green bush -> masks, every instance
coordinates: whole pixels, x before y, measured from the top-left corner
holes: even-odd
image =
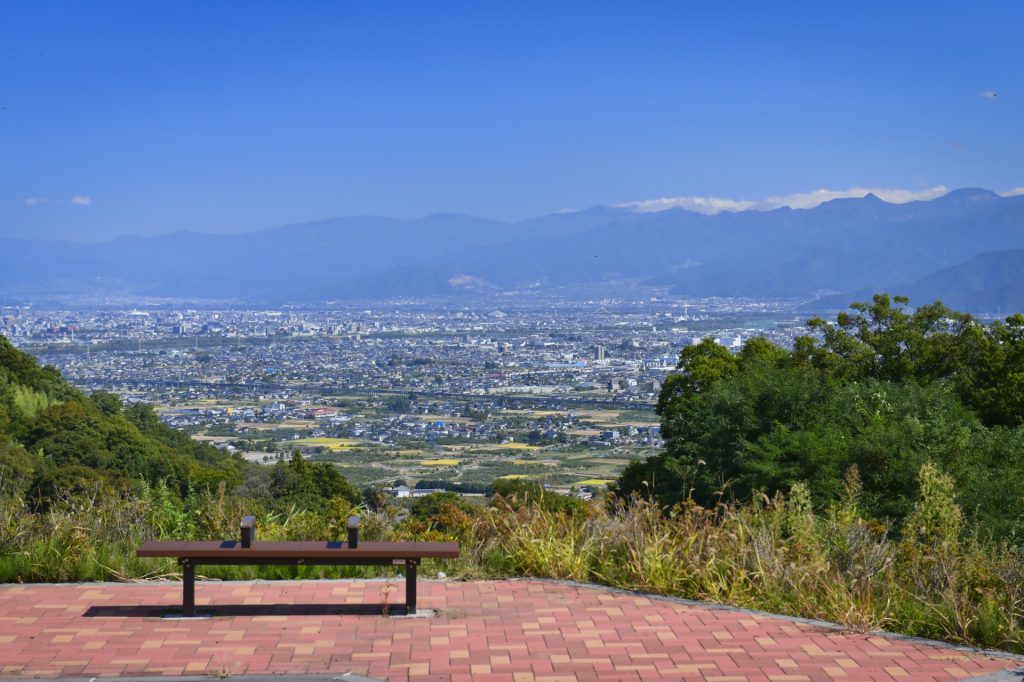
[[[760,490],[772,494],[806,482],[816,509],[824,510],[841,498],[843,472],[855,465],[863,476],[862,510],[868,515],[897,527],[915,507],[918,469],[929,460],[956,477],[966,522],[997,538],[1024,538],[1024,382],[1024,316],[1016,315],[987,325],[935,303],[907,313],[905,299],[879,295],[870,303],[853,304],[853,313],[841,313],[833,324],[817,318],[807,322],[815,335],[799,337],[791,350],[777,348],[764,339],[750,339],[737,355],[709,339],[681,350],[677,372],[666,378],[657,404],[667,448],[654,457],[627,465],[614,489],[621,495],[652,496],[666,508],[692,497],[704,506],[713,506],[725,492],[739,500],[752,500]]]

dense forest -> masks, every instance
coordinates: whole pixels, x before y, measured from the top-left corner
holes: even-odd
[[[869,303],[857,303],[831,323],[819,318],[808,321],[811,334],[797,338],[792,349],[783,349],[755,337],[736,355],[709,339],[682,350],[677,372],[665,380],[658,407],[667,447],[660,455],[628,466],[618,484],[620,495],[651,494],[665,506],[690,498],[712,508],[721,498],[749,500],[758,495],[790,490],[795,483],[807,483],[817,509],[824,509],[841,498],[845,473],[855,466],[863,483],[863,509],[872,517],[899,525],[912,510],[918,494],[918,471],[929,461],[955,480],[958,501],[972,526],[995,537],[1024,537],[1024,316],[1016,315],[987,325],[935,302],[908,312],[906,298],[878,295]]]

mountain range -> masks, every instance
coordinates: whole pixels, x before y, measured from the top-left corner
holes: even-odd
[[[910,294],[917,303],[937,297],[975,311],[1024,309],[1024,196],[1003,197],[986,189],[959,189],[932,200],[892,205],[871,194],[862,198],[833,200],[810,209],[753,210],[706,215],[678,208],[655,212],[604,206],[507,223],[457,214],[440,214],[410,221],[370,216],[337,218],[227,236],[184,231],[152,237],[124,237],[98,243],[0,238],[0,295],[10,298],[109,293],[150,297],[214,299],[269,304],[399,296],[448,295],[603,283],[627,280],[681,296],[791,297],[817,301],[819,307],[842,307],[856,295],[879,290]]]

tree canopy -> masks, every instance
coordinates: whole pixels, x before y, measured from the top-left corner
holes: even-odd
[[[957,479],[959,499],[970,519],[998,536],[1024,531],[1024,315],[986,324],[935,302],[910,311],[907,299],[882,294],[869,303],[855,303],[832,322],[817,318],[808,321],[810,334],[796,338],[792,349],[779,348],[762,338],[751,339],[735,355],[709,338],[681,350],[677,373],[666,379],[657,405],[667,446],[661,454],[628,466],[617,483],[618,493],[652,495],[666,505],[691,497],[703,505],[712,505],[723,496],[744,498],[788,490],[794,483],[806,482],[820,506],[837,501],[846,469],[857,465],[863,479],[865,508],[873,515],[898,522],[909,513],[917,492],[917,472],[930,460]]]

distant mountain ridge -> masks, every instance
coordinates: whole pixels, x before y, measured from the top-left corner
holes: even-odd
[[[678,296],[813,297],[822,293],[866,291],[916,281],[984,253],[1024,249],[1024,196],[1004,197],[988,190],[967,188],[927,201],[890,204],[871,194],[859,199],[836,199],[813,208],[700,214],[678,208],[649,213],[604,206],[507,223],[457,214],[440,214],[409,221],[371,216],[337,218],[227,236],[182,231],[148,238],[120,238],[96,244],[0,239],[0,296],[117,292],[143,296],[226,299],[257,303],[312,302],[353,298],[442,295],[630,279],[665,289]]]
[[[866,289],[823,297],[808,303],[804,308],[810,310],[828,310],[845,308],[852,300],[868,300],[873,293],[882,289],[908,296],[912,302],[922,303],[939,299],[952,309],[989,313],[1003,313],[1024,312],[1024,250],[1014,249],[982,253],[961,264],[935,271],[916,281],[872,289]]]

